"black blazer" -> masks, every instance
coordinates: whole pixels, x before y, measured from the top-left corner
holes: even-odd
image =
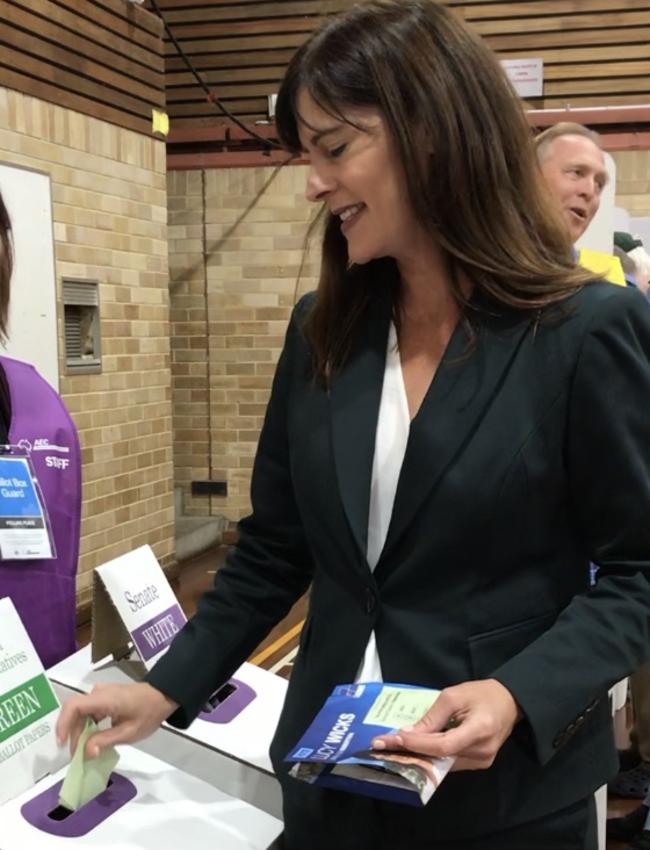
[[[298,739],[334,685],[353,680],[372,628],[375,632],[385,680],[443,687],[471,679],[493,677],[509,688],[525,714],[489,771],[450,774],[424,811],[392,806],[413,836],[442,837],[485,833],[539,817],[587,796],[616,771],[607,689],[650,656],[650,310],[638,292],[596,282],[534,321],[519,312],[496,313],[475,297],[476,343],[469,352],[463,327],[457,328],[411,429],[385,547],[373,575],[365,559],[371,470],[390,316],[389,301],[380,295],[367,314],[350,358],[328,393],[312,378],[310,353],[300,329],[300,313],[310,308],[304,299],[294,312],[277,372],[254,467],[251,515],[240,523],[240,538],[197,612],[147,679],[182,705],[171,721],[187,726],[214,688],[227,679],[313,580],[309,613],[271,755],[288,794],[321,793],[284,776],[283,757]],[[589,589],[589,561],[600,565],[597,587]]]

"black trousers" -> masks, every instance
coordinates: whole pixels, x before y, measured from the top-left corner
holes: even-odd
[[[597,834],[595,802],[593,796],[537,820],[497,832],[487,832],[475,838],[454,840],[430,838],[408,828],[409,818],[404,816],[405,806],[399,806],[399,817],[395,818],[396,806],[352,794],[340,792],[325,792],[328,799],[324,808],[322,795],[292,794],[285,801],[285,817],[284,850],[398,850],[597,850]],[[459,833],[462,828],[462,813],[459,813]],[[313,806],[319,796],[321,805]]]

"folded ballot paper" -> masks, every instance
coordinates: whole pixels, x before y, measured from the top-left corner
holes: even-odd
[[[86,741],[98,728],[93,718],[87,718],[72,759],[69,766],[59,794],[59,804],[70,811],[75,811],[93,799],[106,790],[111,774],[119,760],[119,756],[113,747],[109,747],[101,751],[97,757],[90,759],[85,758],[84,753]]]
[[[289,773],[295,778],[314,784],[416,806],[426,805],[454,762],[454,758],[434,758],[407,752],[371,750],[371,741],[375,736],[396,731],[419,720],[437,699],[440,691],[416,686],[390,683],[372,682],[337,686],[294,749],[287,756],[284,761],[295,762]]]

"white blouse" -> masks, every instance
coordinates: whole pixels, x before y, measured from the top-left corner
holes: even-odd
[[[410,418],[399,353],[395,326],[391,323],[389,331],[385,369],[378,417],[372,473],[369,511],[367,559],[370,570],[374,571],[384,546],[392,514],[396,490],[408,440],[410,425]],[[355,678],[355,682],[383,681],[374,630],[370,636],[362,662]]]

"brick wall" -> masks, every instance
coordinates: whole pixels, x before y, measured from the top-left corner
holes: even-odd
[[[315,208],[304,199],[305,167],[288,167],[279,171],[272,167],[170,172],[168,177],[170,266],[171,272],[172,361],[174,396],[175,481],[185,490],[185,509],[188,514],[219,513],[234,522],[248,511],[251,467],[276,364],[294,300],[307,223]],[[199,478],[224,479],[228,487],[227,497],[190,497],[189,481]],[[300,292],[314,288],[315,263],[310,259],[303,269]]]
[[[617,167],[617,189],[616,204],[627,209],[631,216],[650,216],[650,149],[611,152]],[[650,245],[645,248],[650,251]]]
[[[170,299],[173,405],[173,432],[175,485],[183,488],[185,513],[192,515],[208,515],[210,511],[210,497],[192,500],[189,493],[190,481],[210,478],[209,374],[208,351],[218,343],[209,340],[204,249],[203,200],[204,175],[202,171],[181,171],[168,174]]]
[[[79,430],[82,447],[84,488],[81,551],[78,586],[78,603],[88,602],[92,567],[144,543],[150,543],[164,566],[173,560],[172,450],[167,259],[165,143],[0,87],[0,160],[51,174],[57,287],[60,299],[62,277],[97,280],[100,284],[103,373],[95,375],[65,375],[62,335],[62,311],[59,306],[59,339],[61,391]]]

